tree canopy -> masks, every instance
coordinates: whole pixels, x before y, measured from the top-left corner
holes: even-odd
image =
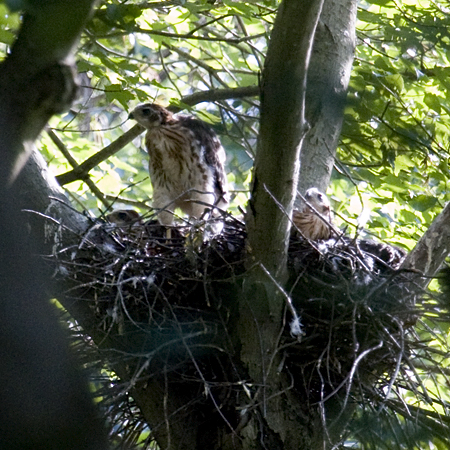
[[[127,121],[128,112],[139,103],[156,101],[176,111],[190,112],[210,124],[220,136],[227,153],[227,170],[232,196],[230,211],[238,217],[248,203],[259,130],[261,81],[274,22],[281,2],[274,0],[236,2],[232,0],[129,1],[103,0],[97,7],[83,33],[75,54],[80,87],[78,96],[68,112],[53,117],[35,144],[75,206],[96,218],[125,205],[151,217],[152,189],[147,170],[148,157],[141,141],[142,128]],[[344,111],[342,130],[327,192],[330,196],[337,226],[350,236],[375,238],[411,251],[450,198],[449,184],[450,102],[448,86],[450,36],[448,7],[440,3],[414,0],[403,2],[375,0],[359,2],[357,14],[355,54]],[[414,354],[423,366],[416,364],[419,396],[398,388],[389,403],[393,421],[385,422],[386,409],[381,405],[374,416],[362,408],[342,448],[410,448],[420,442],[421,448],[446,448],[450,439],[449,424],[444,418],[448,413],[448,305],[437,299],[437,283],[433,282],[427,300],[429,314],[421,319],[412,333],[423,343],[424,351]],[[35,3],[10,0],[0,4],[0,33],[1,50],[5,57],[16,38],[21,23],[20,10]],[[408,405],[411,416],[424,417],[421,436],[413,436],[402,416],[394,414],[402,401]],[[434,360],[427,360],[426,347],[434,349]],[[141,437],[135,439],[144,441],[148,430],[143,426]],[[373,433],[363,433],[369,419]],[[328,148],[333,157],[335,148]]]
[[[133,126],[126,121],[128,111],[138,103],[151,100],[196,113],[199,117],[213,124],[220,135],[228,155],[229,180],[234,186],[235,204],[245,205],[257,133],[258,115],[258,83],[278,2],[117,2],[102,2],[83,34],[77,57],[81,88],[79,97],[70,112],[52,120],[50,127],[73,157],[72,163],[80,164]],[[447,14],[444,7],[434,3],[388,2],[361,3],[358,9],[357,44],[337,162],[329,192],[337,212],[347,219],[353,228],[359,224],[377,235],[411,249],[446,201],[448,115],[447,100]],[[88,174],[111,204],[117,196],[136,202],[149,200],[151,189],[146,169],[146,157],[137,139],[95,167]],[[57,175],[74,168],[47,134],[43,133],[40,148]],[[65,187],[90,211],[105,207],[83,182],[77,181]],[[1,37],[4,52],[12,42],[20,21],[17,13],[12,15],[3,4]]]

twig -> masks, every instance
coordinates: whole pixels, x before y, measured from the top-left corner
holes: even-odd
[[[47,133],[52,141],[60,151],[67,160],[74,170],[78,170],[79,166],[76,160],[72,156],[69,151],[53,130],[47,128]],[[102,203],[107,209],[111,207],[108,201],[106,200],[104,195],[101,191],[90,178],[87,173],[82,180],[83,180],[92,192]]]

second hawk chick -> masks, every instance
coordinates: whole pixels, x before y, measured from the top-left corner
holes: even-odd
[[[309,188],[306,192],[304,197],[307,203],[303,205],[302,210],[294,210],[292,219],[294,224],[301,232],[304,237],[308,239],[315,240],[329,239],[331,236],[331,230],[330,226],[331,222],[331,210],[328,197],[316,188]],[[319,217],[318,212],[323,218]]]
[[[111,223],[119,227],[129,227],[133,225],[142,225],[141,217],[137,211],[129,209],[125,210],[116,210],[106,215],[105,218]]]
[[[130,113],[129,118],[133,119],[146,128],[145,144],[150,158],[149,167],[150,176],[153,187],[153,207],[160,210],[158,217],[161,224],[167,226],[173,224],[173,212],[177,207],[193,218],[199,219],[204,213],[205,209],[214,205],[220,208],[226,208],[228,204],[228,193],[226,173],[224,169],[225,153],[218,137],[209,125],[193,117],[180,115],[175,116],[168,110],[160,105],[147,103],[138,106]]]

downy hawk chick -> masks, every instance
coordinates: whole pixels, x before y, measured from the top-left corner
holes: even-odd
[[[329,239],[331,236],[331,214],[330,203],[328,197],[316,188],[311,188],[306,191],[304,198],[306,201],[300,210],[294,210],[292,219],[294,224],[305,238],[313,240]],[[317,214],[318,212],[322,217]]]

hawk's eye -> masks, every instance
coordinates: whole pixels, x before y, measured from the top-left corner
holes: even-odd
[[[142,110],[142,114],[145,116],[149,116],[151,113],[151,109],[149,108],[143,108]]]
[[[319,201],[323,201],[323,196],[320,192],[318,195],[318,199]]]

